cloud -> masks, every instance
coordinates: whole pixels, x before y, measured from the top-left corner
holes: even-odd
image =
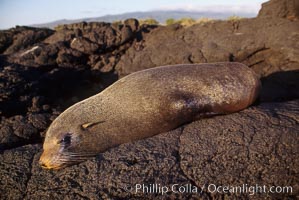
[[[233,13],[253,13],[257,14],[261,7],[261,5],[259,4],[239,5],[213,5],[205,6],[189,4],[186,4],[182,5],[172,5],[168,6],[168,5],[159,7],[158,10],[179,10],[197,12],[206,12],[206,11],[218,13],[232,12]]]
[[[81,11],[81,13],[86,14],[91,14],[95,13],[95,11],[89,10],[85,10]]]

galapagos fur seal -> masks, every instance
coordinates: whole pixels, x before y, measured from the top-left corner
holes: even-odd
[[[215,115],[232,113],[244,109],[253,103],[257,98],[261,85],[260,81],[254,72],[244,64],[232,62],[224,63],[200,64],[186,64],[157,67],[133,73],[119,80],[100,93],[73,105],[58,116],[52,123],[47,131],[40,160],[41,167],[49,169],[57,169],[84,161],[88,158],[115,146],[145,138],[174,129],[181,125],[201,118]]]

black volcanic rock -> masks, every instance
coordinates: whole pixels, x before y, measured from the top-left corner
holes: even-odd
[[[74,38],[71,43],[70,46],[72,48],[84,53],[88,53],[91,54],[97,51],[99,47],[99,45],[97,45],[97,44],[90,41],[86,39],[82,38],[78,37],[80,38]]]
[[[64,47],[65,45],[61,43],[56,43],[58,44],[49,44],[51,45],[40,44],[34,47],[12,57],[10,60],[14,60],[11,62],[15,62],[23,65],[30,66],[39,66],[37,67],[56,65],[56,59],[58,55],[59,49]]]
[[[244,63],[253,69],[263,79],[263,83],[266,85],[261,96],[261,101],[273,101],[299,98],[299,78],[298,74],[299,66],[299,45],[298,41],[299,25],[298,21],[291,21],[287,19],[259,17],[261,18],[236,20],[228,21],[213,21],[202,24],[198,24],[188,27],[183,27],[179,25],[160,27],[152,31],[144,36],[143,40],[134,42],[132,46],[127,50],[116,65],[115,69],[121,77],[140,70],[163,65],[189,63],[198,63],[232,61]],[[277,86],[269,88],[268,85]],[[289,73],[282,71],[290,71]]]
[[[45,130],[49,125],[54,116],[58,116],[56,110],[64,109],[69,106],[80,100],[97,93],[105,87],[104,78],[96,73],[72,66],[64,67],[30,67],[14,64],[12,64],[3,68],[0,74],[1,85],[0,92],[1,99],[0,104],[1,121],[0,126],[0,151],[9,147],[18,146],[35,141],[40,142]],[[110,80],[105,82],[112,82]]]
[[[244,19],[233,21],[213,21],[202,24],[198,24],[188,27],[183,27],[176,25],[160,27],[147,36],[142,44],[145,47],[141,50],[136,48],[137,42],[128,49],[116,66],[116,69],[121,76],[143,69],[158,66],[172,64],[235,61],[246,64],[262,76],[266,76],[277,71],[286,70],[294,70],[299,69],[299,46],[298,39],[299,25],[297,21],[291,21],[284,19],[277,18],[273,19],[265,18],[257,18],[253,19]]]
[[[285,198],[294,199],[299,195],[298,174],[299,165],[298,155],[299,151],[298,134],[299,128],[298,123],[299,113],[298,100],[284,103],[269,103],[248,109],[238,113],[201,120],[169,132],[161,134],[151,138],[121,145],[102,154],[98,158],[58,171],[42,170],[38,164],[41,149],[41,145],[29,145],[5,151],[0,156],[2,161],[0,166],[1,194],[8,198],[14,198],[19,195],[26,199],[42,199],[48,197],[56,198],[95,199],[163,199],[167,198],[174,199],[194,198],[215,199],[249,199]],[[209,193],[207,189],[210,184],[234,186],[241,186],[245,183],[249,186],[262,185],[269,186],[292,186],[293,193],[263,193],[251,195],[245,192],[228,194],[220,193]],[[171,188],[172,184],[185,185],[190,185],[198,188],[198,193],[179,193],[169,192],[163,195],[156,193],[144,193],[134,188],[136,184],[158,184]]]
[[[262,7],[260,11],[259,12],[258,17],[271,17],[275,18],[278,17],[282,18],[286,18],[290,20],[298,20],[299,18],[299,1],[297,0],[271,0],[267,2],[262,4]]]
[[[53,35],[45,40],[45,42],[50,43],[55,43],[59,41],[65,41],[69,43],[76,42],[72,39],[78,39],[76,40],[83,42],[83,40],[86,45],[82,44],[83,47],[87,45],[91,45],[91,42],[99,46],[100,50],[103,51],[106,49],[111,49],[116,47],[133,38],[134,32],[138,31],[138,23],[133,23],[136,21],[128,20],[125,25],[114,26],[108,23],[95,23],[97,22],[85,23],[85,22],[74,24],[60,26],[56,28],[57,32]]]
[[[54,30],[23,27],[0,31],[0,101],[0,199],[194,199],[296,199],[299,195],[298,177],[299,89],[299,68],[298,19],[290,17],[296,12],[296,1],[273,1],[264,5],[258,18],[223,21],[212,21],[187,27],[176,24],[171,26],[162,26],[140,25],[136,19],[128,19],[121,24],[97,23],[81,23],[59,26]],[[175,130],[143,140],[121,145],[78,165],[57,171],[42,170],[38,163],[46,130],[52,121],[66,108],[81,100],[98,93],[122,76],[141,70],[162,65],[172,64],[217,62],[220,61],[237,61],[246,64],[260,75],[263,86],[259,101],[249,108],[237,113],[197,121],[180,127]],[[207,184],[227,185],[238,186],[244,184],[273,186],[292,186],[293,193],[255,194],[251,196],[247,193],[229,194],[212,193],[201,187]],[[199,193],[179,193],[169,192],[163,196],[159,193],[147,193],[137,192],[131,187],[137,184],[158,184],[169,187],[173,184],[186,185],[199,188]]]
[[[49,29],[45,29],[28,27],[24,27],[16,26],[18,27],[5,31],[0,31],[0,53],[9,54],[22,50],[39,42],[50,36],[50,35],[54,33],[54,31]]]
[[[127,26],[129,26],[133,32],[136,32],[138,30],[139,26],[139,21],[135,19],[127,19],[124,21],[124,25]]]
[[[299,100],[286,103],[275,103],[263,104],[232,115],[217,117],[213,119],[200,120],[185,127],[183,134],[180,138],[180,158],[181,167],[185,174],[199,186],[206,184],[229,185],[241,185],[245,183],[248,185],[272,185],[276,186],[289,185],[293,186],[293,194],[255,194],[253,199],[261,199],[267,196],[273,199],[283,198],[287,196],[295,198],[299,193],[299,185],[297,181],[299,166],[299,159],[298,155],[299,151],[298,135],[299,131]],[[212,198],[223,198],[224,195],[213,193]],[[240,197],[249,196],[240,193],[231,195]]]
[[[0,165],[1,167],[0,172],[1,176],[0,183],[1,185],[0,190],[1,194],[1,198],[8,199],[25,199],[25,193],[27,190],[27,184],[30,179],[32,171],[32,162],[35,156],[35,153],[38,148],[38,145],[29,145],[30,149],[26,146],[19,148],[13,149],[10,154],[4,153],[0,154],[1,158],[2,156]],[[6,164],[11,163],[10,166]]]
[[[73,66],[78,66],[86,68],[93,68],[105,72],[112,72],[120,57],[130,45],[137,35],[140,35],[139,25],[137,20],[133,19],[128,19],[124,24],[116,25],[112,25],[108,23],[95,23],[97,22],[85,23],[85,22],[57,27],[55,32],[48,30],[51,34],[43,38],[40,35],[47,29],[32,29],[37,32],[35,37],[42,40],[31,40],[19,48],[15,41],[12,45],[10,44],[8,36],[16,35],[15,29],[0,32],[0,41],[4,41],[0,44],[0,48],[7,48],[6,52],[8,56],[7,60],[11,63],[17,63],[22,65],[39,67],[44,66],[58,66],[62,67]],[[18,38],[25,37],[32,38],[33,33],[31,29],[22,27],[23,29],[17,28],[20,32],[17,36]],[[104,61],[101,55],[106,54],[107,52],[112,59],[106,59]],[[29,33],[27,29],[31,31]]]

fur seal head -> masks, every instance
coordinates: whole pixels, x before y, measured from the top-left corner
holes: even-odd
[[[43,168],[52,169],[58,169],[70,165],[81,162],[92,156],[96,155],[99,150],[95,145],[89,145],[94,143],[93,138],[88,134],[91,134],[89,130],[91,127],[102,122],[98,122],[94,123],[90,122],[86,122],[87,116],[84,115],[84,113],[74,116],[76,111],[71,108],[64,112],[52,123],[47,132],[44,143],[43,147],[44,151],[40,159],[40,163]],[[77,105],[82,108],[84,104]]]

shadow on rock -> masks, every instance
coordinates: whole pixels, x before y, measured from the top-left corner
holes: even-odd
[[[4,86],[0,90],[0,111],[1,115],[0,130],[0,151],[18,147],[23,145],[41,143],[47,128],[50,124],[60,112],[77,102],[100,92],[118,79],[117,75],[113,73],[102,73],[98,71],[76,67],[28,67],[14,64],[5,67],[0,75],[0,78]]]
[[[117,80],[117,75],[110,73],[98,73],[94,71],[77,68],[75,69],[66,67],[54,68],[46,67],[44,68],[26,67],[18,65],[19,66],[5,67],[0,78],[5,82],[5,86],[1,91],[1,111],[3,116],[8,117],[16,115],[24,115],[33,106],[35,100],[38,99],[38,104],[44,105],[48,105],[52,107],[60,107],[64,109],[77,102],[92,95],[96,94],[112,83]]]
[[[261,92],[260,101],[265,102],[270,102],[285,101],[297,99],[299,98],[299,70],[295,70],[293,71],[284,71],[278,72],[271,74],[268,76],[261,79],[263,87]]]

